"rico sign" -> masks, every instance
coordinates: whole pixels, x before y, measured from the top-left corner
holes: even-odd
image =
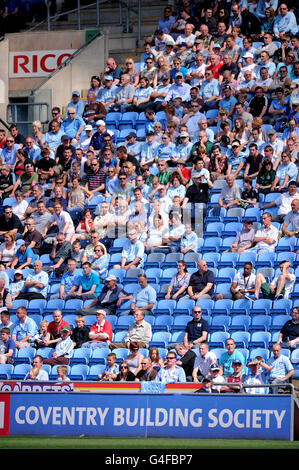
[[[9,53],[9,78],[45,77],[51,73],[65,61],[69,57],[76,51],[74,50],[45,50],[41,51],[18,51]]]

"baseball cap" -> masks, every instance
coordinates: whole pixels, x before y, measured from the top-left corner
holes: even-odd
[[[85,130],[93,130],[93,127],[90,125],[86,125],[85,128]]]
[[[113,77],[110,75],[106,75],[105,78],[106,81],[113,81]]]
[[[180,135],[180,137],[189,137],[189,134],[186,132],[181,132]]]
[[[127,136],[127,138],[136,137],[136,133],[134,132],[130,132]]]
[[[277,131],[273,128],[268,131],[268,135],[274,135],[276,132]]]
[[[62,331],[65,331],[70,332],[70,327],[66,325],[62,328],[61,332]]]
[[[185,161],[182,159],[178,159],[176,163],[178,164],[182,164],[185,165]]]
[[[98,120],[96,123],[96,126],[105,126],[106,124],[105,125],[105,121],[101,120]]]
[[[238,140],[233,140],[231,144],[232,148],[234,145],[240,146],[240,141]]]
[[[244,58],[253,58],[254,57],[252,53],[248,52],[246,52],[243,57]]]
[[[111,274],[107,276],[106,281],[116,280],[114,281],[118,280],[117,279],[115,275]]]
[[[61,142],[62,141],[70,140],[70,137],[68,135],[64,134],[61,138]]]
[[[214,364],[212,366],[211,364],[210,370],[213,371],[219,371],[220,369],[220,367],[218,365]]]
[[[225,85],[223,88],[223,90],[226,90],[227,89],[231,90],[231,86],[229,85]]]
[[[216,43],[213,45],[213,48],[221,48],[220,44]]]
[[[72,94],[72,96],[76,96],[80,97],[80,92],[76,90],[77,91],[73,91]]]
[[[196,178],[200,178],[201,174],[200,176],[200,173],[196,172],[198,173],[194,173],[192,176],[192,179]]]
[[[105,316],[106,316],[106,311],[102,309],[100,309],[96,311],[96,314],[101,314]]]
[[[237,359],[235,359],[234,361],[233,359],[232,365],[237,364],[242,365],[242,364],[241,360]]]
[[[21,274],[23,276],[22,270],[16,270],[14,274]]]
[[[178,47],[188,47],[187,43],[185,42],[181,42],[183,43],[178,44]]]
[[[176,78],[182,77],[183,79],[183,74],[180,72],[179,72],[175,75],[175,79]]]

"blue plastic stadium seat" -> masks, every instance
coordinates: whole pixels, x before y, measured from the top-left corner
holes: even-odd
[[[242,348],[247,348],[249,344],[250,338],[250,333],[246,331],[236,331],[231,334],[231,338],[235,341],[236,345],[237,348],[241,347]]]
[[[90,348],[85,348],[79,347],[81,348],[74,349],[73,352],[72,356],[70,359],[70,365],[79,364],[83,364],[88,365],[91,355],[92,352]]]
[[[271,339],[271,335],[270,332],[262,331],[256,331],[251,333],[251,339],[250,337],[249,347],[252,348],[261,347],[268,348]]]
[[[231,319],[229,315],[223,314],[218,314],[220,315],[213,316],[211,319],[211,323],[209,326],[209,332],[218,331],[228,331],[231,323]]]
[[[89,364],[90,366],[96,364],[101,364],[105,365],[107,360],[107,356],[110,352],[110,349],[108,348],[98,348],[93,350],[91,355],[89,359]]]
[[[225,343],[226,341],[230,336],[228,332],[221,331],[217,331],[209,334],[208,343],[210,347],[211,348],[220,347],[224,348],[225,347]]]

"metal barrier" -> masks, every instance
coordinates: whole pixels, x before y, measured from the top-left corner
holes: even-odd
[[[37,102],[33,103],[11,103],[7,105],[6,116],[7,123],[10,124],[16,123],[21,124],[25,124],[31,125],[34,120],[39,120],[43,124],[49,122],[50,116],[50,107],[48,103],[44,102]],[[27,115],[27,119],[22,118]],[[20,113],[22,116],[20,119]]]
[[[77,13],[77,29],[81,31],[81,12],[92,8],[96,8],[96,26],[99,27],[100,25],[100,6],[104,4],[109,2],[109,0],[98,0],[95,2],[82,6],[80,0],[77,0],[77,8],[70,10],[64,11],[51,16],[50,7],[50,1],[47,2],[47,18],[28,29],[28,31],[33,31],[46,23],[47,23],[47,30],[50,31],[51,29],[51,24],[57,20],[57,19],[69,14]],[[118,0],[119,8],[119,25],[124,25],[124,33],[130,33],[130,13],[136,14],[138,21],[138,41],[140,40],[141,34],[141,2],[142,1],[138,0],[138,6],[137,10],[130,6],[130,0],[125,1],[123,0]],[[123,17],[123,12],[124,8],[126,12],[125,21]]]

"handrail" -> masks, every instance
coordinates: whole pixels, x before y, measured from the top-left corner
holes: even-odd
[[[83,50],[98,37],[102,35],[100,31],[93,36],[86,42],[64,61],[52,72],[43,80],[37,85],[31,89],[30,94],[30,96],[33,96],[36,91],[49,80],[57,73],[64,68],[69,65],[69,64],[76,56],[80,54],[82,50]]]
[[[51,29],[51,21],[56,20],[61,17],[73,13],[77,13],[77,27],[79,31],[81,28],[81,17],[80,15],[81,11],[86,10],[93,7],[96,7],[96,17],[97,19],[96,24],[98,28],[100,25],[100,4],[108,3],[110,0],[98,0],[90,4],[81,6],[80,0],[77,0],[77,8],[61,12],[51,16],[50,13],[50,1],[47,2],[47,17],[43,20],[28,29],[27,31],[33,31],[47,22],[47,27],[49,32]],[[130,12],[135,13],[138,17],[138,40],[140,40],[140,29],[141,5],[140,0],[138,0],[138,6],[137,10],[131,7],[128,0],[118,0],[119,7],[120,13],[120,24],[122,24],[122,7],[124,6],[126,9],[126,29],[124,32],[129,33],[129,16]]]

